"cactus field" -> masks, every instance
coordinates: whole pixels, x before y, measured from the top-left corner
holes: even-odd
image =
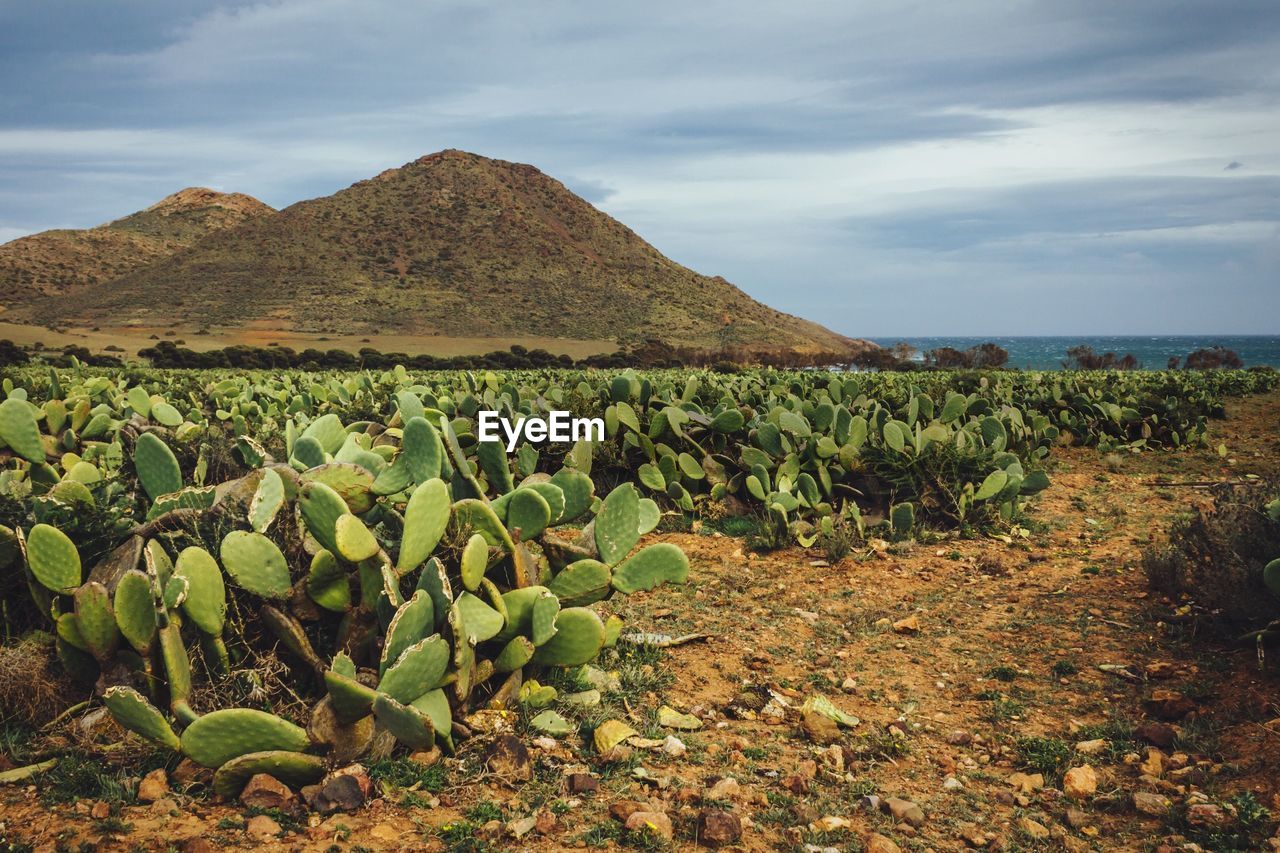
[[[1180,515],[1206,503],[1208,485],[1265,489],[1280,482],[1280,373],[1263,371],[834,373],[805,371],[250,372],[75,368],[7,370],[0,399],[0,723],[0,843],[27,849],[218,847],[489,849],[707,845],[762,849],[1147,849],[1151,840],[1175,835],[1210,849],[1251,849],[1275,828],[1280,704],[1269,646],[1280,632],[1280,552],[1251,582],[1276,621],[1249,625],[1248,640],[1233,644],[1192,596],[1149,591],[1139,557]],[[605,440],[516,445],[477,441],[480,411],[515,420],[561,411],[605,420]],[[1141,734],[1147,716],[1174,732],[1163,744]],[[360,790],[356,806],[336,805],[344,785]],[[1103,779],[1084,796],[1074,790],[1081,775]],[[282,790],[263,800],[267,776]]]

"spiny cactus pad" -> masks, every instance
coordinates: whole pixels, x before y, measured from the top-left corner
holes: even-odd
[[[606,497],[594,523],[594,538],[601,560],[608,565],[614,565],[624,558],[639,539],[639,494],[629,482],[617,487]]]
[[[564,608],[555,619],[556,634],[537,648],[533,659],[534,663],[564,667],[585,664],[598,654],[604,644],[604,627],[598,615],[586,608]]]
[[[388,667],[397,660],[404,651],[427,636],[434,629],[434,604],[431,597],[424,590],[417,590],[404,604],[399,607],[387,627],[383,649],[380,659],[380,674],[385,673]]]
[[[57,593],[70,594],[81,584],[82,568],[79,553],[73,542],[60,530],[47,524],[36,524],[27,538],[26,548],[29,567],[36,580],[47,589]]]
[[[113,655],[119,643],[120,635],[109,593],[101,583],[90,581],[79,588],[74,595],[75,613],[80,633],[89,651],[100,661],[105,661]]]
[[[159,710],[149,703],[142,695],[132,688],[114,685],[103,693],[103,701],[112,717],[123,727],[140,735],[161,746],[176,750],[181,749],[181,741]]]
[[[155,604],[150,581],[144,573],[136,570],[130,570],[121,577],[116,588],[113,605],[117,626],[128,643],[141,655],[145,656],[149,654],[156,636],[156,623]]]
[[[233,708],[211,712],[194,721],[181,734],[182,751],[195,762],[207,767],[219,767],[231,759],[250,753],[279,750],[301,752],[310,744],[305,730],[281,718],[266,712],[247,708]]]
[[[160,496],[179,491],[183,486],[181,470],[177,460],[170,448],[155,433],[147,432],[138,437],[134,450],[134,463],[140,483],[153,501]]]
[[[174,569],[174,576],[184,578],[189,586],[186,597],[182,604],[183,611],[200,630],[210,634],[221,634],[227,607],[225,587],[221,570],[212,556],[202,548],[192,546],[179,553]]]
[[[448,487],[441,479],[430,479],[420,484],[411,495],[405,511],[404,529],[397,565],[398,573],[405,574],[429,558],[448,525],[451,509]]]
[[[9,398],[0,403],[0,439],[19,456],[33,463],[44,463],[45,453],[35,415],[30,405],[24,400]]]
[[[435,735],[431,718],[415,707],[398,702],[388,695],[379,693],[374,702],[374,715],[379,725],[389,732],[410,749],[418,750],[425,749],[432,745]]]
[[[220,550],[221,560],[227,571],[238,586],[252,593],[266,598],[277,599],[287,598],[291,589],[291,582],[288,566],[284,556],[274,542],[260,533],[245,531],[233,531],[224,537]]]
[[[433,635],[407,648],[387,670],[379,682],[377,692],[384,693],[401,702],[408,702],[431,689],[440,687],[451,655],[448,644],[440,635]]]
[[[231,759],[218,768],[213,777],[213,791],[226,799],[238,796],[252,776],[262,773],[269,775],[288,786],[298,788],[318,782],[325,776],[326,762],[321,757],[294,751],[270,750],[241,755]]]
[[[627,594],[650,589],[665,582],[685,583],[689,570],[688,558],[680,548],[670,543],[658,543],[645,547],[621,563],[614,571],[612,577],[612,586],[620,592]]]
[[[377,554],[380,547],[375,537],[359,518],[350,514],[345,514],[338,517],[335,524],[334,537],[338,552],[342,557],[350,562],[359,562],[370,558]]]
[[[611,591],[611,572],[605,564],[593,559],[582,559],[574,562],[564,568],[547,584],[547,588],[558,597],[564,606],[580,606],[604,599]]]

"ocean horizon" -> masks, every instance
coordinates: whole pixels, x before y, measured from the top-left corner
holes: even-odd
[[[1079,345],[1087,345],[1099,353],[1113,352],[1120,357],[1132,353],[1144,369],[1164,369],[1172,356],[1183,360],[1190,352],[1219,345],[1236,352],[1247,367],[1262,366],[1280,367],[1280,335],[1187,335],[1065,336],[880,336],[867,338],[878,345],[888,347],[904,341],[915,347],[919,353],[942,347],[949,347],[962,350],[987,342],[995,343],[1009,352],[1008,367],[1037,370],[1063,369],[1067,349]]]

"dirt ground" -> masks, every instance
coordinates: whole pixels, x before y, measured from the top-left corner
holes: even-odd
[[[46,849],[215,849],[559,849],[593,846],[687,849],[735,822],[742,830],[732,849],[859,850],[1090,850],[1231,849],[1230,832],[1214,834],[1214,821],[1261,819],[1245,815],[1240,794],[1280,815],[1280,694],[1275,662],[1260,670],[1255,649],[1233,645],[1187,605],[1151,592],[1140,564],[1141,551],[1206,492],[1190,484],[1280,473],[1280,394],[1233,402],[1228,420],[1213,424],[1212,449],[1106,458],[1090,449],[1057,449],[1050,465],[1054,485],[1035,499],[1025,535],[969,540],[937,536],[913,543],[858,548],[831,566],[820,552],[793,548],[760,554],[710,528],[659,535],[687,549],[693,569],[687,586],[632,596],[616,606],[632,631],[708,637],[667,649],[605,659],[621,673],[622,691],[579,715],[584,730],[614,714],[657,743],[673,734],[688,750],[677,757],[644,740],[605,761],[576,733],[555,743],[526,732],[534,779],[513,785],[484,767],[482,737],[442,763],[448,781],[440,791],[384,786],[382,796],[357,812],[325,816],[220,803],[172,780],[173,791],[154,804],[42,803],[38,786],[0,788],[0,837]],[[858,721],[838,730],[797,712],[804,700],[819,693]],[[671,818],[675,840],[666,843],[641,826],[628,831],[615,816],[639,808]],[[686,732],[655,725],[655,709],[663,704],[701,718],[701,729]],[[567,779],[574,770],[594,774],[599,790],[570,792]]]

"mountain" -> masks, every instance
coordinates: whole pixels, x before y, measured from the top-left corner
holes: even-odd
[[[47,323],[146,327],[275,329],[316,334],[414,335],[477,338],[537,336],[625,343],[651,337],[680,345],[715,346],[730,343],[844,351],[860,343],[757,302],[722,278],[704,276],[673,262],[630,230],[534,167],[449,150],[427,156],[326,197],[300,202],[272,215],[246,218],[238,226],[208,234],[189,247],[127,271],[104,286],[88,287],[33,302],[28,317]]]
[[[173,194],[146,209],[107,224],[83,230],[49,230],[0,245],[0,304],[11,308],[41,296],[64,295],[113,280],[182,250],[208,234],[240,225],[248,219],[275,212],[273,208],[247,195],[222,193],[203,188],[188,188]]]

